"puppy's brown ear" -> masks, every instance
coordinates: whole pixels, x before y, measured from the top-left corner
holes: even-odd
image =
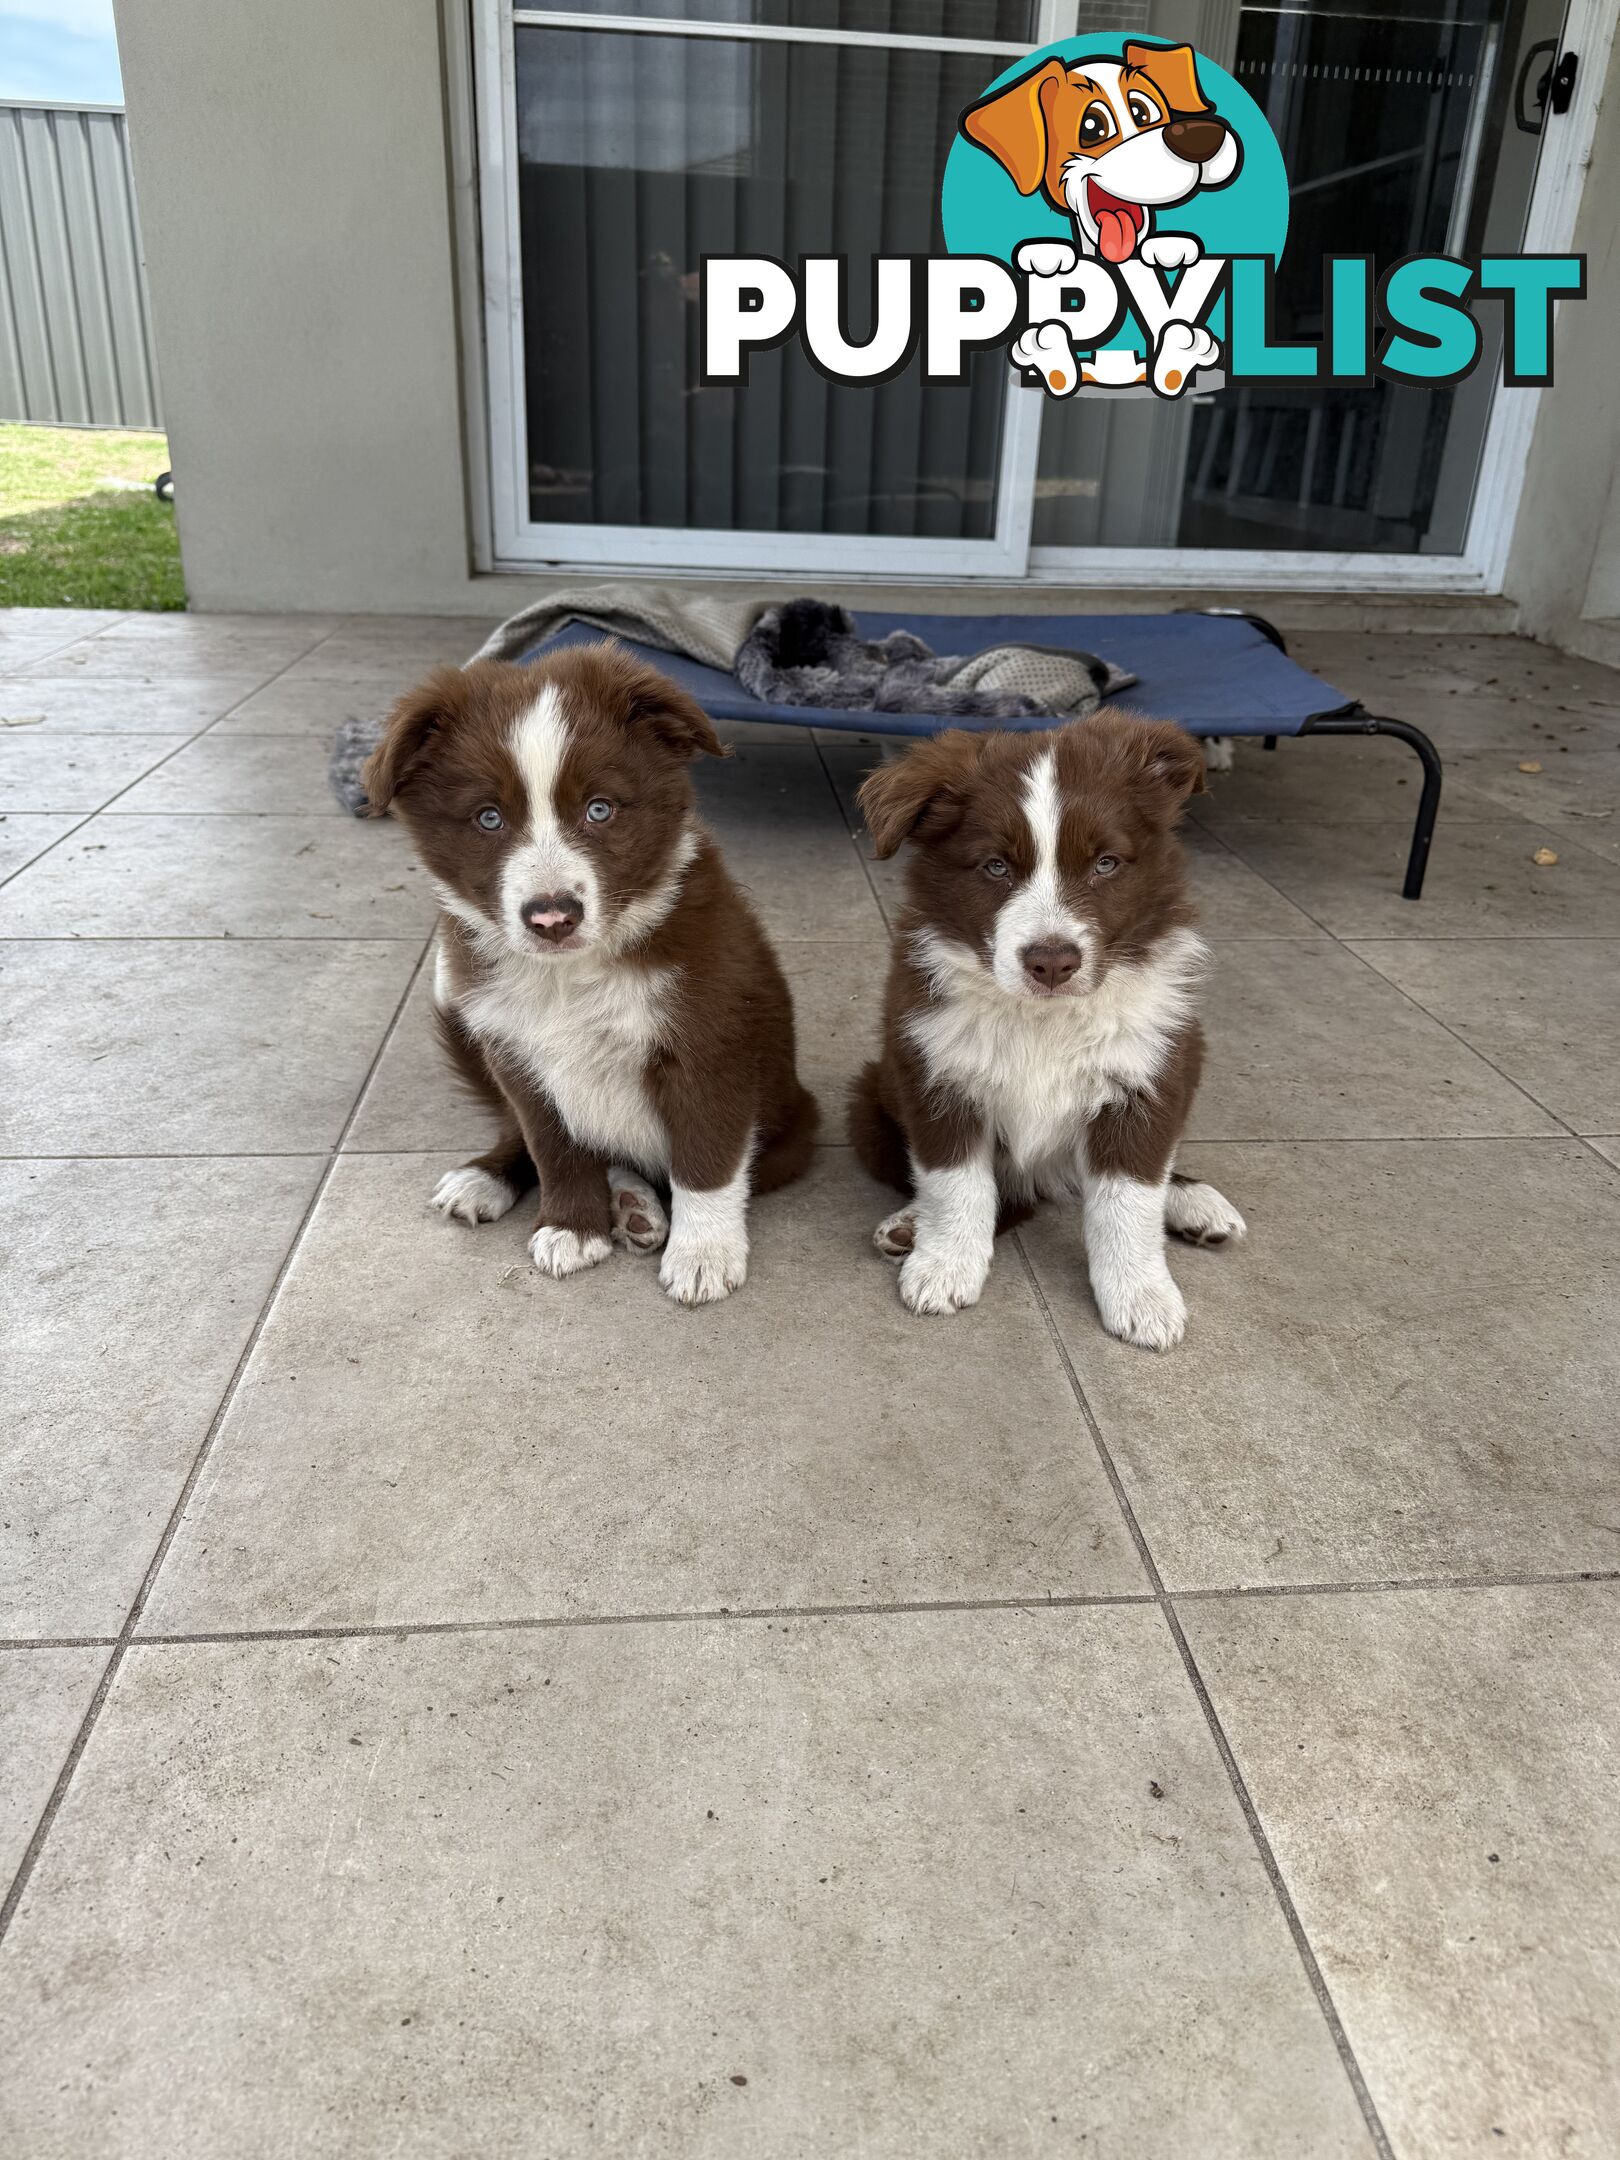
[[[430,761],[435,740],[464,708],[468,692],[468,679],[461,669],[446,667],[438,669],[397,701],[388,719],[380,742],[362,768],[360,778],[367,800],[367,816],[382,817],[406,783]]]
[[[960,818],[966,786],[979,762],[985,739],[962,730],[950,730],[918,745],[901,758],[883,765],[865,779],[856,798],[873,838],[878,859],[891,858],[907,838],[939,837]]]
[[[1214,110],[1204,93],[1197,75],[1195,51],[1190,46],[1158,47],[1131,42],[1125,45],[1123,58],[1126,69],[1141,72],[1160,91],[1167,106],[1167,117],[1193,116]]]
[[[1040,186],[1046,170],[1048,150],[1047,120],[1052,94],[1067,79],[1063,65],[1054,60],[974,105],[963,114],[959,126],[968,139],[991,154],[1010,174],[1021,195],[1031,195]]]
[[[724,759],[732,754],[720,740],[710,719],[692,696],[659,671],[614,648],[618,672],[618,688],[624,700],[628,725],[645,731],[672,753],[686,760],[702,754]]]
[[[1176,817],[1190,794],[1207,792],[1205,759],[1201,744],[1177,724],[1166,721],[1152,721],[1123,713],[1100,716],[1081,725],[1095,726],[1100,723],[1112,732],[1133,774],[1147,782],[1171,816]]]

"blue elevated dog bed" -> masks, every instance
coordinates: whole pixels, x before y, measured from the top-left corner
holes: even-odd
[[[971,653],[1007,643],[1076,648],[1101,655],[1139,678],[1119,702],[1150,717],[1173,720],[1197,736],[1260,736],[1271,750],[1283,736],[1390,734],[1409,743],[1422,762],[1424,776],[1403,887],[1405,898],[1419,898],[1442,791],[1440,759],[1428,737],[1407,722],[1376,716],[1287,657],[1282,635],[1259,616],[1235,611],[1080,616],[879,614],[862,609],[858,618],[862,634],[878,639],[899,628],[912,631],[937,653]],[[784,724],[866,733],[927,736],[964,723],[935,714],[874,712],[770,704],[751,695],[730,675],[670,652],[620,641],[685,688],[713,719]],[[519,656],[527,662],[568,645],[601,642],[602,631],[572,623]],[[1052,723],[1038,717],[995,723],[1011,730],[1039,730]]]

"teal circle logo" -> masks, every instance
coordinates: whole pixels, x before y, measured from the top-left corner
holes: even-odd
[[[1281,255],[1288,228],[1289,186],[1281,152],[1261,108],[1229,72],[1186,46],[1163,46],[1136,36],[1106,34],[1065,39],[1025,56],[998,75],[964,116],[948,156],[941,189],[942,228],[948,252],[993,257],[1011,265],[1020,242],[1062,240],[1115,263],[1136,252],[1148,235],[1189,234],[1207,255]]]

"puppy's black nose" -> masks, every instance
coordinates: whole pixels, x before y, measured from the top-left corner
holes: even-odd
[[[1033,944],[1023,949],[1020,957],[1027,975],[1042,990],[1055,991],[1064,986],[1082,966],[1083,956],[1079,947],[1068,941],[1050,941]]]
[[[577,930],[583,919],[584,907],[580,897],[569,893],[558,893],[534,897],[524,902],[521,911],[524,923],[531,933],[543,942],[560,945]]]
[[[1226,124],[1215,115],[1188,119],[1173,119],[1164,127],[1163,134],[1166,145],[1175,155],[1192,164],[1202,164],[1215,156],[1227,132]]]

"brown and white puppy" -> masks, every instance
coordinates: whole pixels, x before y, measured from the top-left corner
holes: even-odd
[[[558,1279],[606,1261],[615,1241],[640,1252],[664,1249],[659,1278],[672,1297],[690,1306],[725,1297],[746,1279],[748,1198],[786,1183],[807,1167],[818,1111],[797,1078],[790,993],[762,929],[695,813],[688,764],[696,754],[727,755],[704,712],[675,685],[612,645],[573,648],[532,667],[483,662],[438,671],[398,703],[363,777],[373,815],[391,810],[406,824],[441,899],[434,991],[440,1037],[463,1078],[501,1122],[495,1146],[440,1181],[432,1204],[468,1224],[500,1218],[539,1180],[539,1219],[529,1249],[536,1266]]]
[[[906,906],[891,961],[881,1053],[854,1084],[850,1135],[867,1170],[915,1197],[876,1229],[878,1250],[901,1262],[900,1295],[915,1313],[948,1313],[977,1302],[988,1273],[996,1230],[1024,1217],[1038,1198],[1080,1196],[1090,1279],[1104,1327],[1127,1342],[1166,1349],[1183,1335],[1186,1306],[1166,1263],[1165,1230],[1212,1245],[1244,1234],[1242,1216],[1211,1186],[1176,1177],[1172,1165],[1200,1073],[1204,1045],[1192,998],[1206,950],[1195,933],[1176,824],[1204,772],[1198,744],[1177,727],[1110,711],[1049,733],[942,734],[868,777],[859,798],[881,858],[911,842]]]

